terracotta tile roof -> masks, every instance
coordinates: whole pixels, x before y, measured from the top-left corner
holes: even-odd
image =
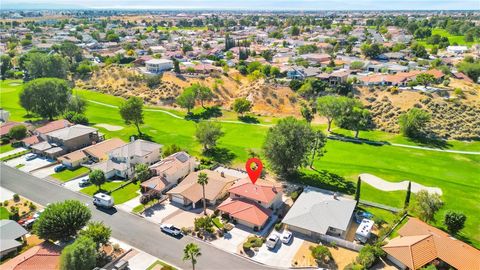
[[[199,173],[206,173],[208,176],[208,183],[205,187],[205,196],[207,200],[215,200],[220,194],[221,196],[222,191],[228,189],[234,182],[237,178],[231,176],[225,175],[223,178],[220,173],[208,170],[203,170],[191,173],[177,186],[168,192],[166,194],[178,194],[188,199],[193,202],[199,201],[203,196],[203,192],[202,187],[197,181]]]
[[[40,141],[39,137],[36,135],[32,136],[26,138],[22,140],[23,143],[27,145],[31,145],[39,143]]]
[[[229,198],[217,207],[217,209],[223,212],[227,213],[231,216],[237,219],[242,220],[257,226],[262,226],[267,221],[269,217],[272,213],[270,209],[266,209],[257,203],[241,199],[233,199]]]
[[[437,80],[443,77],[445,74],[441,71],[437,69],[432,69],[430,70],[429,70],[424,73],[429,74],[430,74],[434,76]]]
[[[21,125],[21,123],[15,122],[7,122],[1,125],[0,126],[0,136],[2,136],[8,134],[11,128],[13,128],[15,126]]]
[[[142,188],[153,189],[160,192],[164,190],[165,188],[169,183],[166,179],[160,176],[155,176],[141,183]]]
[[[58,160],[60,161],[64,161],[64,160],[69,162],[73,162],[81,160],[87,158],[87,157],[83,151],[82,150],[79,150],[72,152],[59,157]]]
[[[234,194],[257,201],[260,201],[264,203],[270,203],[276,196],[278,192],[281,192],[282,188],[280,184],[275,183],[263,180],[264,179],[258,179],[254,185],[248,178],[246,178],[239,181],[229,189],[229,193]]]
[[[68,120],[62,119],[58,119],[60,120],[53,121],[43,126],[36,129],[34,130],[39,133],[44,134],[57,130],[67,127],[71,126],[72,125]]]
[[[23,253],[8,261],[1,265],[1,270],[58,270],[60,265],[61,247],[58,246],[50,242],[43,242],[43,243],[29,249]]]
[[[469,245],[452,237],[444,231],[433,227],[423,222],[416,218],[410,218],[406,224],[398,231],[400,237],[394,238],[386,245],[383,248],[387,253],[394,257],[407,266],[412,269],[416,269],[420,268],[434,259],[438,258],[457,269],[462,270],[480,269],[480,251]]]
[[[126,144],[125,142],[118,138],[112,138],[92,145],[83,149],[82,150],[87,154],[96,158],[100,160],[105,160],[107,157],[107,153]]]

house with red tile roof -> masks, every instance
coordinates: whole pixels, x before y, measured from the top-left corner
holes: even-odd
[[[228,190],[230,197],[219,205],[216,209],[223,213],[228,214],[233,220],[254,230],[261,230],[272,216],[273,215],[273,211],[279,209],[282,205],[282,195],[283,193],[281,185],[276,183],[260,179],[254,184],[249,179],[245,178],[240,180],[236,183]]]
[[[418,269],[423,267],[428,264],[432,264],[447,269],[453,268],[460,270],[480,269],[480,251],[465,243],[452,237],[448,233],[429,225],[422,221],[416,218],[409,218],[406,224],[401,227],[398,232],[400,236],[390,240],[386,245],[382,247],[387,254],[387,258],[401,269]]]
[[[50,242],[46,241],[31,248],[19,255],[7,261],[1,265],[1,269],[4,270],[58,270],[60,267],[60,257],[62,248]]]
[[[11,128],[15,127],[16,126],[22,125],[21,123],[9,121],[9,122],[4,123],[0,125],[0,136],[4,136],[8,134]]]
[[[67,120],[63,119],[59,119],[48,123],[38,128],[33,131],[34,134],[40,136],[43,140],[47,140],[47,138],[45,134],[64,128],[72,126],[72,124]]]

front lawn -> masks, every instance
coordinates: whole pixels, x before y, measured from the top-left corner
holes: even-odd
[[[0,145],[0,153],[3,153],[8,152],[15,149],[11,144],[12,143],[8,143],[6,144]]]
[[[116,205],[121,204],[138,196],[137,192],[140,188],[140,183],[131,183],[126,186],[118,190],[117,190],[110,194],[113,198]],[[119,187],[126,182],[122,181],[116,181],[114,182],[107,182],[101,186],[101,190],[99,191],[106,193]],[[95,193],[99,192],[98,187],[94,185],[91,185],[79,191],[92,197]]]
[[[51,176],[63,182],[66,182],[72,179],[77,178],[83,175],[88,174],[89,170],[88,168],[84,167],[80,167],[72,170],[68,169],[66,169],[60,172],[52,174]]]
[[[2,206],[1,208],[0,206],[0,219],[3,220],[7,219],[8,220],[10,216],[10,214],[8,210],[6,209],[8,208],[6,208]]]
[[[158,260],[155,262],[146,269],[147,270],[159,269],[166,270],[176,270],[178,269],[170,265],[159,260]],[[158,268],[155,267],[158,266]]]

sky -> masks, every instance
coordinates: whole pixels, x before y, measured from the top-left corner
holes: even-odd
[[[201,9],[224,10],[480,10],[480,0],[235,0],[159,0],[54,0],[2,0],[1,7],[5,8],[13,8],[17,7],[22,9],[30,7],[71,8],[89,8],[112,9]]]

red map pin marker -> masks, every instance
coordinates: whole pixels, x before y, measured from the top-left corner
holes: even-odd
[[[252,183],[255,184],[255,183],[261,174],[263,167],[263,165],[259,158],[251,158],[247,160],[246,165],[246,170]],[[254,169],[253,170],[251,166],[253,162],[254,163],[256,164],[256,168]]]

